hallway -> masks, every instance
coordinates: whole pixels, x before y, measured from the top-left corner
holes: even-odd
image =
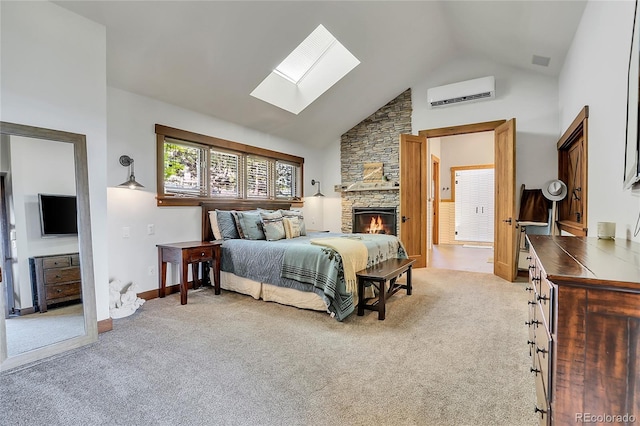
[[[493,274],[493,247],[488,246],[455,245],[449,244],[433,245],[433,252],[430,267],[434,268],[467,271]]]

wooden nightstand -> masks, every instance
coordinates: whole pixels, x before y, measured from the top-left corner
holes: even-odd
[[[188,264],[192,264],[193,284],[193,288],[199,287],[198,278],[198,268],[199,264],[207,262],[213,262],[214,270],[213,284],[215,294],[220,294],[220,251],[222,240],[212,241],[197,241],[157,244],[158,250],[159,286],[159,296],[164,298],[166,289],[166,268],[167,262],[180,265],[181,274],[180,285],[180,297],[182,305],[187,304],[188,274]],[[206,276],[203,269],[203,277]]]

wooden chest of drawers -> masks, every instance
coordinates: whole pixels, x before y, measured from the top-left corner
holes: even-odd
[[[526,324],[529,330],[528,346],[531,357],[530,369],[535,378],[537,401],[535,408],[541,425],[595,423],[633,424],[640,419],[640,244],[619,240],[601,240],[577,237],[557,237],[530,235],[529,278],[529,318]]]
[[[30,263],[32,283],[32,287],[34,296],[34,307],[41,312],[46,312],[49,305],[77,300],[81,300],[81,275],[79,257],[78,253],[72,253],[47,256],[40,256],[29,258]]]

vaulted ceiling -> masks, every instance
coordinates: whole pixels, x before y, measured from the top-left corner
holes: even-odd
[[[106,26],[107,38],[107,76],[109,85],[166,102],[280,137],[315,146],[322,146],[336,140],[345,132],[403,91],[421,81],[432,71],[453,58],[465,54],[480,55],[495,62],[555,76],[559,73],[586,4],[584,0],[568,1],[282,1],[55,1],[61,6]],[[299,114],[295,115],[250,96],[251,91],[319,24],[323,25],[362,62],[355,69]],[[548,67],[532,64],[532,55],[551,58]]]

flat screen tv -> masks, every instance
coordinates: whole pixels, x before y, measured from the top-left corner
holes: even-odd
[[[78,231],[77,226],[77,204],[75,196],[44,194],[38,194],[40,215],[41,232],[42,236],[54,236],[77,235]]]

